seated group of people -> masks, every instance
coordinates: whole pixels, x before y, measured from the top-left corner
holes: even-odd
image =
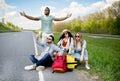
[[[39,37],[41,36],[37,36],[36,38],[37,40],[37,44],[43,47],[44,51],[43,50],[44,56],[43,54],[42,58],[38,59],[35,55],[30,55],[30,60],[34,63],[31,65],[27,66],[26,65],[24,69],[27,70],[34,70],[32,69],[40,70],[44,69],[47,66],[51,66],[54,60],[54,55],[55,53],[53,52],[58,52],[56,53],[60,55],[65,54],[73,54],[74,57],[81,62],[84,60],[85,60],[85,65],[86,69],[90,69],[88,62],[88,54],[86,48],[86,41],[82,38],[82,34],[79,32],[75,33],[75,34],[74,38],[73,36],[69,30],[65,29],[66,30],[63,30],[62,34],[59,39],[59,43],[58,41],[57,45],[53,44],[54,40],[54,36],[53,35],[49,35],[46,40],[47,41],[43,41],[43,42],[39,40]]]

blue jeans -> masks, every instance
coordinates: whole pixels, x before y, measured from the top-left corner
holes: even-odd
[[[74,53],[75,58],[78,60],[80,60],[81,55],[81,51],[79,50],[75,50]],[[85,48],[84,55],[84,60],[88,60],[88,53],[86,49]]]
[[[51,58],[50,54],[46,54],[43,56],[44,57],[39,60],[36,59],[34,55],[30,55],[30,59],[32,62],[32,63],[37,65],[38,67],[39,65],[46,66],[51,66],[53,62],[53,60]]]

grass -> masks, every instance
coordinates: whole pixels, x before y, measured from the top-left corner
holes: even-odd
[[[2,23],[0,21],[0,32],[2,32],[10,30],[12,30],[6,26]]]
[[[6,26],[6,25],[1,22],[0,23],[0,33],[9,32],[16,32],[16,30],[14,30]]]
[[[89,54],[89,61],[92,66],[92,71],[97,72],[99,75],[100,73],[101,78],[106,81],[118,81],[120,79],[119,74],[120,76],[120,40],[111,39],[103,38],[91,38],[86,36],[84,37],[87,41],[87,47]]]
[[[93,73],[97,73],[100,77],[102,81],[119,81],[120,79],[119,75],[120,77],[120,40],[113,39],[103,38],[92,38],[87,36],[83,36],[83,37],[87,42],[87,48],[89,56],[89,63],[91,67],[91,70],[88,72]],[[55,37],[55,44],[57,43],[60,36],[60,33],[54,33]],[[79,68],[79,66],[78,65],[78,68],[81,69],[83,68]]]

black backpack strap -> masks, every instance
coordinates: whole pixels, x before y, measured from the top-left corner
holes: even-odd
[[[70,47],[71,42],[71,38],[70,36],[69,45]]]

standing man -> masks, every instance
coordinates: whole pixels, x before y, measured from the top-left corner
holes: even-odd
[[[49,35],[53,35],[52,30],[52,23],[53,19],[55,21],[61,21],[66,19],[70,17],[71,17],[72,14],[67,14],[67,16],[59,18],[53,17],[55,16],[50,15],[50,10],[47,6],[44,11],[44,15],[42,15],[39,17],[34,17],[26,15],[26,13],[24,12],[20,12],[21,16],[23,16],[31,20],[33,20],[37,21],[41,20],[41,25],[42,37],[42,41],[46,41],[47,36]]]

